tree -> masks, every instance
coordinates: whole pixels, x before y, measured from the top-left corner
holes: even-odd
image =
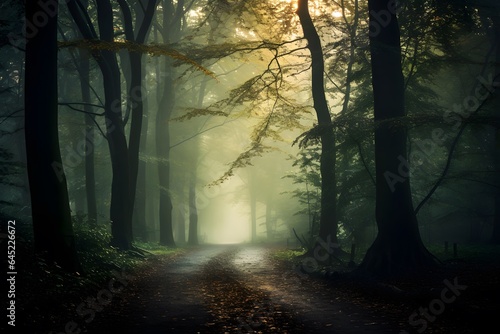
[[[158,161],[158,167],[160,198],[159,209],[160,235],[160,244],[168,246],[175,246],[174,236],[173,238],[172,199],[170,193],[170,141],[169,120],[174,109],[175,102],[174,79],[174,70],[171,60],[164,60],[164,71],[163,89],[158,106],[156,128],[156,146]],[[162,29],[163,41],[166,45],[175,41],[179,38],[181,26],[181,21],[184,14],[184,0],[178,1],[175,7],[173,0],[165,0],[162,2],[163,12]]]
[[[94,127],[95,115],[92,114],[91,100],[90,95],[90,64],[89,60],[90,56],[88,50],[81,49],[80,52],[80,81],[82,100],[84,104],[84,110],[86,111],[85,118],[85,132],[86,136],[85,141],[85,185],[88,220],[91,224],[95,224],[97,221],[97,210],[95,184],[95,167],[94,163],[95,159],[94,144],[93,140],[94,134]]]
[[[70,211],[66,179],[62,164],[58,134],[57,57],[57,30],[58,6],[57,2],[46,0],[26,2],[26,22],[37,22],[41,13],[45,14],[46,25],[27,25],[26,32],[27,40],[26,48],[25,97],[25,135],[27,166],[30,194],[34,237],[36,250],[51,261],[55,261],[62,267],[69,271],[80,271],[80,264],[77,256]],[[50,8],[53,15],[46,15],[46,8]]]
[[[143,88],[144,72],[142,66],[142,52],[137,52],[129,51],[130,69],[130,83],[128,97],[131,119],[128,152],[128,156],[130,172],[130,202],[133,213],[136,194],[139,164],[140,141],[146,139],[141,134],[143,127],[143,119],[144,101],[146,97],[142,95],[145,91]],[[157,0],[149,1],[140,1],[135,7],[136,27],[134,32],[132,13],[126,0],[119,0],[118,2],[122,11],[123,17],[126,40],[138,44],[144,44],[151,26],[157,4]],[[145,231],[145,221],[139,222],[142,227],[140,230]],[[142,216],[143,221],[146,218]]]
[[[312,91],[314,106],[318,122],[318,127],[321,131],[320,176],[321,174],[321,210],[320,217],[319,238],[332,243],[337,243],[337,235],[336,198],[337,190],[335,172],[336,159],[335,136],[332,130],[332,122],[328,105],[326,99],[324,85],[324,68],[323,53],[320,39],[309,13],[308,4],[308,0],[298,0],[298,7],[297,11],[305,37],[308,43],[307,47],[310,51],[311,55],[312,77]]]
[[[390,0],[369,0],[370,26],[370,43],[373,93],[374,101],[374,117],[377,125],[375,131],[376,220],[378,229],[377,237],[367,252],[359,269],[378,275],[388,275],[400,273],[413,269],[417,269],[434,264],[434,258],[425,247],[421,239],[416,216],[413,207],[409,176],[409,166],[407,160],[407,133],[405,127],[395,127],[384,121],[391,120],[405,116],[404,81],[401,64],[400,32],[395,10],[391,5],[395,3]],[[383,14],[387,15],[387,22],[381,24],[376,20]]]
[[[132,67],[132,80],[129,95],[133,96],[130,143],[128,146],[125,131],[125,121],[122,114],[121,101],[121,86],[120,71],[115,51],[108,47],[94,50],[93,55],[101,70],[103,77],[105,118],[106,118],[107,137],[111,158],[113,178],[112,183],[110,211],[112,238],[112,244],[122,249],[130,249],[133,237],[132,232],[132,218],[137,176],[139,147],[142,124],[142,96],[141,81],[143,76],[141,72],[141,52],[130,52],[130,59]],[[88,42],[100,40],[105,43],[114,43],[113,9],[109,0],[97,2],[97,11],[99,31],[99,36],[97,36],[96,30],[86,9],[77,1],[67,1],[68,8],[80,32]],[[145,10],[144,17],[138,29],[137,37],[134,37],[130,9],[123,0],[120,4],[124,13],[126,37],[134,42],[143,43],[148,32],[156,5],[156,1],[149,2]]]

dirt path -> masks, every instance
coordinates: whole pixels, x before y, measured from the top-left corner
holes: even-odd
[[[246,282],[251,288],[265,290],[274,303],[292,311],[295,319],[304,325],[303,333],[340,333],[344,334],[367,333],[399,333],[399,329],[391,327],[390,323],[375,313],[346,303],[333,293],[329,286],[320,280],[313,279],[292,268],[276,268],[275,263],[271,262],[268,256],[269,249],[257,247],[249,247],[237,253],[233,261],[234,266],[247,278]]]
[[[127,278],[129,282],[124,290],[115,298],[87,324],[89,317],[80,319],[82,332],[95,333],[364,333],[399,333],[398,329],[391,329],[389,324],[367,311],[358,309],[335,298],[319,281],[304,277],[292,270],[277,269],[267,255],[269,249],[250,246],[209,246],[191,250],[167,262],[161,262],[151,270]]]

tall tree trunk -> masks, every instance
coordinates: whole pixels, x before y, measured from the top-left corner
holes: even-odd
[[[494,81],[500,82],[500,15],[493,15],[492,19],[494,27],[494,40],[491,42],[496,44],[495,54]],[[491,238],[491,242],[495,244],[500,244],[500,191],[497,190],[494,196],[494,213],[493,230]],[[494,131],[492,149],[493,160],[497,171],[497,180],[500,175],[500,129],[496,128]],[[492,103],[497,116],[499,115],[500,105],[500,94],[498,86],[493,94],[492,99],[493,99]]]
[[[170,194],[170,141],[169,120],[174,109],[175,101],[174,83],[173,79],[174,71],[171,61],[164,59],[164,75],[162,95],[158,107],[156,127],[156,141],[157,157],[159,158],[158,169],[160,193],[159,206],[160,244],[174,247],[175,243],[173,235],[172,202]],[[163,31],[161,31],[164,43],[168,44],[177,39],[180,33],[181,19],[183,14],[184,0],[178,0],[175,8],[173,0],[163,0],[162,4],[163,12]]]
[[[325,95],[324,84],[324,66],[323,53],[320,39],[309,13],[308,6],[308,0],[298,0],[298,7],[297,11],[305,37],[308,43],[307,47],[310,51],[312,60],[312,91],[314,106],[318,122],[318,127],[323,128],[321,136],[321,153],[320,164],[321,186],[321,208],[319,238],[322,239],[321,245],[326,241],[330,244],[336,244],[338,225],[336,214],[336,199],[337,189],[335,173],[336,163],[336,149],[335,136],[332,130],[332,123],[330,114]]]
[[[112,239],[112,244],[122,249],[130,249],[132,240],[132,208],[130,198],[130,177],[128,151],[121,109],[121,88],[120,73],[115,53],[113,51],[103,50],[101,54],[102,59],[99,64],[103,73],[103,78],[105,101],[105,115],[107,122],[107,133],[113,173],[112,182],[110,212]],[[114,41],[113,14],[112,7],[109,0],[97,1],[97,9],[100,35],[103,41]]]
[[[143,95],[144,91],[142,86],[145,75],[143,71],[142,56],[142,52],[129,52],[130,68],[130,84],[128,96],[128,102],[131,109],[131,118],[129,142],[129,148],[130,188],[130,204],[133,212],[135,202],[139,164],[139,156],[141,135],[143,128],[144,99],[147,97]],[[137,33],[134,33],[132,18],[130,8],[125,0],[117,0],[122,10],[125,29],[126,40],[140,44],[144,44],[149,32],[156,8],[157,0],[149,0],[145,5],[145,1],[141,1],[141,5],[136,5],[136,21]],[[145,229],[145,221],[140,222],[143,232]]]
[[[274,234],[273,235],[275,226],[274,225],[274,221],[272,215],[272,199],[270,195],[266,203],[266,212],[265,216],[266,222],[266,226],[267,240],[269,241],[273,240]]]
[[[169,120],[173,111],[174,99],[174,95],[173,91],[174,87],[172,78],[169,76],[164,79],[164,94],[158,107],[156,127],[156,141],[157,157],[159,158],[158,165],[159,185],[160,189],[159,208],[160,244],[173,247],[175,246],[174,237],[173,238],[172,202],[170,194],[170,141]],[[166,71],[172,72],[167,61]]]
[[[80,71],[82,100],[84,104],[84,111],[88,114],[84,115],[85,121],[85,182],[87,211],[87,219],[90,224],[95,224],[97,221],[97,212],[95,186],[95,176],[94,159],[95,155],[94,138],[94,124],[95,116],[91,114],[93,110],[89,104],[91,103],[90,90],[90,68],[89,59],[90,55],[87,50],[82,49],[80,52]]]
[[[198,215],[196,203],[196,174],[191,177],[189,188],[189,236],[188,243],[191,245],[199,245],[198,234]]]
[[[130,198],[130,179],[128,150],[121,108],[121,88],[120,73],[115,51],[102,50],[93,54],[101,70],[103,77],[103,84],[105,101],[104,106],[108,145],[111,158],[112,177],[110,213],[112,240],[112,245],[125,250],[131,248],[132,238],[132,208]],[[97,10],[100,39],[107,42],[114,41],[113,9],[109,0],[97,1]],[[79,30],[86,39],[96,39],[95,29],[82,13],[80,8],[75,0],[67,0],[67,6]]]
[[[194,168],[190,181],[189,188],[189,197],[188,201],[189,205],[188,207],[189,213],[189,222],[188,243],[191,245],[199,245],[198,232],[198,213],[196,199],[196,188],[198,177],[198,168],[200,160],[199,153],[199,148],[198,143],[195,143],[195,148],[191,160],[193,164]],[[203,102],[205,97],[206,89],[208,78],[204,77],[200,85],[200,88],[198,94],[197,107],[201,109],[203,106]],[[210,33],[209,42],[211,39],[211,35]]]
[[[378,229],[377,237],[367,252],[360,266],[361,269],[376,275],[391,275],[396,274],[430,265],[434,263],[433,257],[427,250],[422,242],[418,227],[418,223],[413,207],[407,160],[407,133],[405,128],[401,127],[396,128],[386,123],[379,124],[383,121],[405,116],[404,87],[404,82],[401,65],[400,33],[396,15],[389,12],[391,0],[369,0],[370,22],[370,39],[372,79],[374,102],[374,115],[377,126],[375,130],[376,196],[376,218]],[[375,19],[382,14],[389,15],[389,22],[382,25]]]
[[[250,208],[251,228],[251,243],[256,243],[257,239],[257,223],[256,202],[256,194],[254,189],[250,186]]]
[[[44,9],[48,6],[53,9],[55,15],[46,15],[46,25],[40,26],[26,29],[27,42],[25,64],[26,68],[25,77],[25,137],[28,179],[30,192],[34,238],[36,251],[42,254],[49,260],[57,262],[60,266],[69,271],[77,271],[81,270],[76,250],[70,211],[66,179],[62,166],[58,135],[57,60],[57,21],[58,3],[50,0],[26,1],[26,22],[37,22],[40,18],[40,13],[47,13]]]
[[[136,187],[136,192],[133,215],[135,232],[135,236],[139,238],[144,242],[148,241],[147,230],[146,207],[146,199],[147,195],[146,190],[146,173],[147,169],[146,160],[139,158]],[[140,142],[140,154],[146,154],[148,137],[148,112],[147,101],[144,101],[144,111]]]

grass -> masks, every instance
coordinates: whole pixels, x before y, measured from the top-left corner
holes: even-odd
[[[142,250],[144,250],[154,255],[173,255],[181,252],[184,250],[181,248],[171,248],[160,245],[156,243],[146,242],[141,242],[137,241],[133,243],[134,246]]]
[[[274,252],[273,252],[272,256],[277,260],[289,262],[304,254],[306,250],[296,250],[286,249],[282,249]]]
[[[426,244],[427,249],[438,259],[444,263],[460,261],[469,263],[484,264],[496,264],[500,258],[500,245],[486,244],[479,244],[465,243],[457,245],[457,256],[455,257],[453,249],[453,243],[448,244],[448,250],[445,250],[444,242],[441,244]],[[303,249],[282,249],[275,251],[272,255],[276,260],[293,264],[298,264],[303,260],[301,256],[307,252]],[[318,264],[315,272],[322,272],[325,270],[333,270],[341,272],[353,270],[347,266],[348,259],[344,258],[342,263]],[[368,248],[367,246],[363,247],[357,246],[354,261],[357,264],[361,263]],[[349,252],[350,249],[343,248]]]

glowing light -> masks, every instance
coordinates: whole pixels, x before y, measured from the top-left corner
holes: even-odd
[[[250,230],[249,219],[246,206],[239,204],[227,205],[227,199],[218,198],[212,204],[210,217],[200,216],[201,220],[200,225],[202,228],[206,226],[206,242],[210,244],[231,244],[244,243],[250,241]],[[203,218],[207,218],[207,224],[210,220],[211,223],[206,225]]]
[[[335,18],[339,18],[343,16],[342,12],[340,11],[334,11],[332,14],[333,17]]]

